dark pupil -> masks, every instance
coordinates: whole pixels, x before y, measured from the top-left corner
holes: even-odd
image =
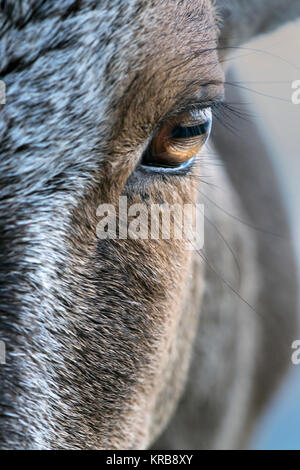
[[[173,138],[180,139],[188,138],[202,135],[208,132],[209,128],[209,121],[205,122],[196,126],[186,127],[179,126],[175,126],[173,130],[172,131],[171,137]]]

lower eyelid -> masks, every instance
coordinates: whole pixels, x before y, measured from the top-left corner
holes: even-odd
[[[189,172],[192,168],[197,158],[197,154],[194,157],[181,164],[180,166],[169,167],[157,166],[145,166],[143,165],[139,166],[139,170],[148,174],[152,174],[154,173],[162,175],[183,176]]]

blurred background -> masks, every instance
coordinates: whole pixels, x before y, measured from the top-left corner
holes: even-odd
[[[235,75],[240,84],[244,99],[250,106],[251,113],[255,118],[268,149],[279,180],[290,220],[298,258],[298,271],[300,272],[300,132],[300,105],[292,104],[292,83],[296,80],[300,80],[300,22],[296,22],[272,34],[247,44],[233,55],[232,64]],[[261,422],[257,425],[251,446],[254,449],[300,449],[300,365],[296,366],[291,364],[291,370],[285,381],[266,411]],[[300,332],[295,332],[295,340],[300,338]]]

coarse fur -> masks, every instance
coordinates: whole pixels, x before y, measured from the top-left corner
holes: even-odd
[[[271,303],[259,301],[262,293],[267,297],[281,294],[262,287],[270,270],[269,262],[259,259],[260,241],[256,232],[232,221],[211,205],[206,214],[210,224],[203,255],[184,250],[182,242],[174,240],[99,240],[96,235],[97,207],[102,203],[116,204],[120,195],[126,195],[131,203],[193,203],[206,197],[225,202],[240,217],[252,220],[251,205],[236,181],[229,161],[222,157],[228,171],[213,169],[213,181],[225,190],[226,196],[211,193],[197,176],[205,166],[200,162],[186,175],[164,176],[144,171],[139,164],[141,156],[159,123],[172,111],[179,112],[192,102],[222,96],[224,75],[221,63],[225,48],[273,27],[299,13],[299,2],[289,1],[286,15],[273,14],[272,1],[264,2],[269,8],[259,10],[257,1],[224,2],[167,0],[94,0],[28,1],[2,0],[0,18],[0,78],[6,83],[6,104],[1,107],[0,132],[0,246],[1,338],[7,345],[7,364],[0,366],[1,448],[6,449],[137,449],[152,446],[194,446],[206,448],[231,448],[243,445],[253,422],[286,367],[288,356],[286,347],[280,348],[275,366],[269,348],[264,352],[265,338],[279,335],[272,322],[265,328],[266,318],[273,315]],[[276,298],[275,307],[284,306],[283,341],[288,347],[295,327],[296,295],[291,281],[288,302]],[[242,8],[260,13],[260,26],[249,25]],[[295,280],[290,244],[285,247],[286,268]],[[231,252],[215,230],[215,226],[234,249],[239,262],[238,270]],[[187,428],[194,434],[188,442],[179,441]],[[211,268],[212,264],[229,285],[225,285]],[[239,277],[238,296],[229,288],[236,285]],[[278,206],[282,224],[286,223],[283,210]],[[267,387],[260,379],[269,371]],[[248,178],[241,167],[239,177],[242,181]],[[228,22],[234,40],[228,39]],[[180,395],[183,401],[174,415]],[[195,421],[191,407],[199,412]],[[190,361],[191,367],[187,385],[186,380]],[[277,1],[278,9],[287,3]],[[191,362],[195,336],[194,358]],[[164,431],[161,441],[155,441]]]

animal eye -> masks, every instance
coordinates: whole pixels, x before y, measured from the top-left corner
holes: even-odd
[[[143,157],[142,161],[142,165],[155,167],[170,168],[177,168],[185,166],[196,156],[209,138],[212,125],[212,115],[210,107],[203,110],[193,111],[177,116],[164,124],[154,137]]]

